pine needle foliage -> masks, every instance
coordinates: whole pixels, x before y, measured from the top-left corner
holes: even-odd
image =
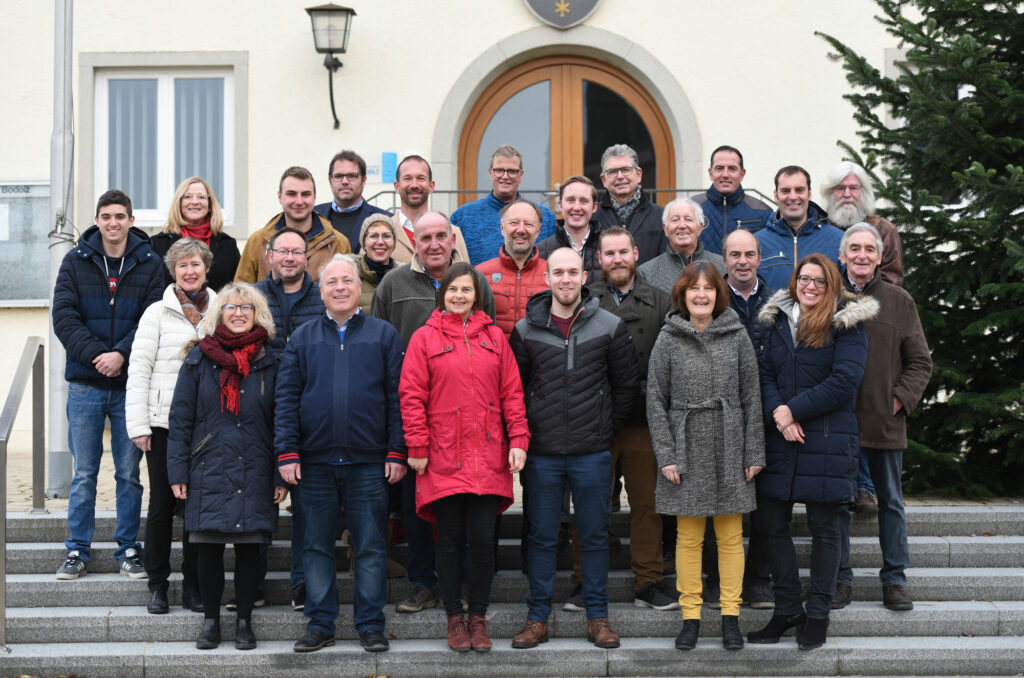
[[[922,404],[910,419],[911,441],[904,462],[906,488],[911,492],[934,491],[975,497],[1024,494],[1024,168],[1024,3],[971,0],[878,0],[878,19],[905,55],[896,61],[893,74],[887,75],[834,36],[818,33],[830,46],[830,57],[842,64],[852,91],[843,97],[852,104],[859,142],[838,141],[846,157],[867,167],[886,206],[880,212],[898,226],[903,240],[906,274],[904,286],[915,298],[934,359],[934,373]]]

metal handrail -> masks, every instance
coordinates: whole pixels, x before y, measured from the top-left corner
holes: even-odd
[[[0,415],[0,557],[0,628],[0,652],[9,652],[6,642],[6,553],[7,538],[6,531],[7,507],[7,461],[8,443],[19,407],[31,373],[32,381],[32,422],[33,438],[32,449],[33,513],[46,513],[44,486],[44,377],[44,343],[41,337],[31,336],[27,340],[10,389]]]
[[[393,190],[383,190],[365,198],[368,203],[393,212],[399,205],[397,192]],[[650,199],[657,203],[656,196],[660,194],[676,194],[684,196],[696,195],[705,191],[706,187],[692,189],[682,188],[660,189],[643,189]],[[480,190],[466,189],[458,190],[452,189],[450,190],[435,190],[432,194],[436,196],[469,196],[475,199],[488,194],[490,190]],[[553,203],[557,195],[557,191],[546,189],[536,189],[520,188],[519,192],[525,195],[540,194]],[[776,206],[774,198],[754,188],[743,187],[745,193],[756,197],[770,206]]]

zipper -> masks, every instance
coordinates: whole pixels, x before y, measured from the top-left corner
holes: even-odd
[[[208,433],[202,438],[198,444],[194,447],[189,456],[190,460],[193,459],[212,437],[212,433]]]
[[[729,233],[728,228],[728,212],[729,208],[728,201],[728,196],[723,195],[723,208],[722,231],[721,252],[725,253],[725,242]]]
[[[798,263],[798,236],[794,233],[793,240],[793,261],[792,259],[794,270]]]

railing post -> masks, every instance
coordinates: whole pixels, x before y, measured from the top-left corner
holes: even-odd
[[[45,514],[49,513],[45,506],[45,398],[44,387],[46,375],[44,364],[44,347],[41,342],[37,349],[35,359],[33,363],[32,417],[33,421],[32,462],[32,475],[33,505],[29,513],[36,514]]]

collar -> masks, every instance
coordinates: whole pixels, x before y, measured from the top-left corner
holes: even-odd
[[[631,295],[635,290],[637,282],[637,278],[635,274],[634,275],[632,283],[629,289],[624,292],[622,292],[612,284],[606,280],[606,285],[611,292],[616,302],[616,305],[620,305],[622,301]]]
[[[401,226],[406,229],[411,230],[413,227],[413,223],[403,212],[400,207],[397,211],[396,215],[398,218]]]
[[[729,206],[734,206],[742,201],[744,197],[744,192],[741,184],[733,193],[727,195],[720,192],[712,184],[706,192],[707,197],[709,201],[716,205],[726,204]]]
[[[758,292],[760,282],[756,275],[755,277],[755,284],[750,293],[746,296],[741,292],[731,285],[731,284],[726,277],[726,281],[730,288],[735,294],[741,298],[746,299],[755,296]]]
[[[365,201],[361,197],[359,202],[352,206],[347,208],[343,208],[339,207],[335,201],[331,201],[331,211],[335,213],[340,213],[342,214],[355,212],[361,208]]]
[[[848,289],[859,295],[865,291],[876,279],[878,275],[878,267],[877,267],[869,280],[862,285],[858,285],[850,276],[848,270],[844,266],[843,273],[844,280]]]
[[[325,311],[325,314],[327,317],[335,326],[340,332],[346,330],[352,319],[362,313],[361,309],[357,307],[356,312],[351,316],[343,323],[338,323],[329,313]]]

